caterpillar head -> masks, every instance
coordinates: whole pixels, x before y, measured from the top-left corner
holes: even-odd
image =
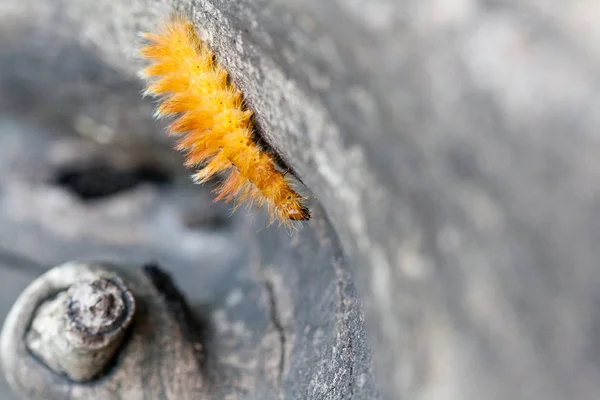
[[[306,221],[310,219],[310,212],[307,207],[302,206],[297,200],[293,199],[289,201],[283,203],[280,207],[281,213],[284,218],[294,221]]]

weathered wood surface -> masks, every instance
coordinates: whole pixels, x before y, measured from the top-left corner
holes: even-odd
[[[292,368],[283,374],[282,387],[291,398],[310,392],[317,398],[369,397],[370,375],[357,372],[356,366],[369,369],[359,317],[345,262],[333,263],[321,241],[339,238],[364,303],[382,394],[385,398],[528,399],[596,398],[600,395],[597,299],[600,293],[598,205],[600,165],[599,121],[600,11],[595,0],[561,2],[417,1],[307,1],[303,2],[198,0],[186,6],[249,99],[265,136],[309,187],[333,224],[331,231],[319,216],[291,242],[270,228],[257,234],[263,246],[250,245],[257,227],[245,228],[233,252],[246,261],[242,248],[260,248],[261,282],[274,273],[287,283],[274,290],[298,301],[288,323],[347,320],[341,336],[324,329],[325,348],[340,362],[317,367],[328,358],[316,350],[312,358],[285,357]],[[136,69],[134,35],[140,29],[150,29],[173,8],[170,1],[21,0],[1,2],[0,45],[0,104],[28,121],[55,121],[103,141],[162,140],[149,120],[140,117],[149,107],[138,102],[130,79]],[[55,234],[36,234],[39,227],[56,225],[46,203],[31,194],[47,192],[15,185],[2,196],[23,194],[3,216],[2,243],[43,262],[74,255],[86,247],[137,257],[161,252],[148,246],[97,244],[116,236],[73,227],[79,207],[68,207],[59,234],[86,238],[75,246]],[[178,277],[192,294],[214,301],[217,281],[231,290],[236,274],[222,272],[205,281],[206,269],[217,264],[215,238],[210,246],[201,240],[167,259],[182,269]],[[233,314],[243,319],[253,314],[247,292],[241,292],[243,308]],[[291,329],[306,346],[314,345],[316,336]],[[253,321],[250,333],[270,321],[264,312],[262,325]],[[268,253],[280,245],[293,247],[288,251]],[[248,394],[262,381],[250,378]],[[306,365],[324,369],[306,373]],[[32,167],[33,176],[46,173]],[[352,369],[345,360],[358,360]],[[270,285],[262,285],[264,299]],[[152,224],[161,217],[153,211]]]
[[[64,188],[52,183],[51,173],[64,170],[55,165],[81,165],[73,159],[93,160],[111,165],[126,165],[137,157],[131,156],[121,163],[122,153],[74,137],[57,135],[5,121],[0,146],[6,153],[0,160],[2,191],[0,199],[0,258],[4,270],[27,274],[27,282],[51,266],[75,259],[111,260],[136,266],[154,260],[171,272],[200,320],[206,321],[206,366],[203,376],[213,384],[208,398],[253,399],[320,397],[327,398],[348,397],[351,392],[360,397],[373,398],[376,392],[371,370],[370,353],[357,296],[344,260],[324,221],[316,209],[315,230],[302,229],[292,237],[277,229],[265,228],[262,218],[246,218],[243,211],[227,220],[229,209],[212,204],[206,189],[192,185],[181,170],[171,171],[173,182],[159,185],[148,183],[102,198],[84,201]],[[172,365],[163,361],[163,355],[158,348],[147,356],[154,385],[148,385],[148,393],[155,393],[160,383],[156,376],[170,377]],[[16,299],[23,285],[10,291],[12,284],[6,283],[9,289],[2,297],[7,306]],[[171,153],[165,147],[164,158]],[[32,154],[18,150],[27,148]]]

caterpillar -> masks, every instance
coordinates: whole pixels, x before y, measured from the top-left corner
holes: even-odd
[[[216,60],[215,54],[201,39],[192,22],[179,14],[170,18],[158,33],[141,33],[147,44],[141,48],[141,56],[152,62],[139,73],[146,82],[144,95],[158,98],[159,104],[155,111],[155,118],[175,117],[167,129],[167,135],[179,137],[175,148],[185,153],[185,167],[196,168],[193,179],[196,183],[205,183],[217,174],[225,177],[215,190],[217,194],[215,201],[223,200],[227,202],[235,200],[234,210],[245,201],[266,207],[271,224],[276,220],[287,226],[292,226],[292,221],[310,220],[310,212],[302,203],[305,199],[294,190],[289,176],[277,169],[273,156],[259,146],[253,139],[253,113],[246,107],[241,93],[230,80],[227,72]]]

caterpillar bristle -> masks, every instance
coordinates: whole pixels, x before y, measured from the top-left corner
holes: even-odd
[[[158,33],[143,33],[139,35],[148,43],[140,51],[141,55],[152,62],[138,73],[148,83],[142,95],[156,98],[160,103],[153,114],[156,119],[175,117],[168,128],[167,135],[180,137],[175,147],[186,154],[185,166],[199,168],[191,178],[197,183],[205,183],[216,175],[224,175],[224,179],[215,190],[217,201],[234,202],[233,211],[243,203],[267,209],[270,224],[277,220],[288,228],[293,228],[293,222],[310,220],[310,212],[302,203],[305,199],[293,189],[291,178],[277,169],[278,159],[254,140],[253,117],[241,93],[230,81],[227,73],[216,61],[214,53],[201,40],[192,23],[180,15],[171,18]]]

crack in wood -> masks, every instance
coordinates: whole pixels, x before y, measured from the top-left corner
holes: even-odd
[[[277,311],[277,306],[272,282],[265,278],[263,282],[267,294],[268,302],[267,300],[270,321],[273,325],[279,336],[280,350],[280,356],[278,368],[278,378],[277,376],[278,387],[281,387],[282,383],[284,368],[286,360],[285,346],[287,340],[284,329]]]

